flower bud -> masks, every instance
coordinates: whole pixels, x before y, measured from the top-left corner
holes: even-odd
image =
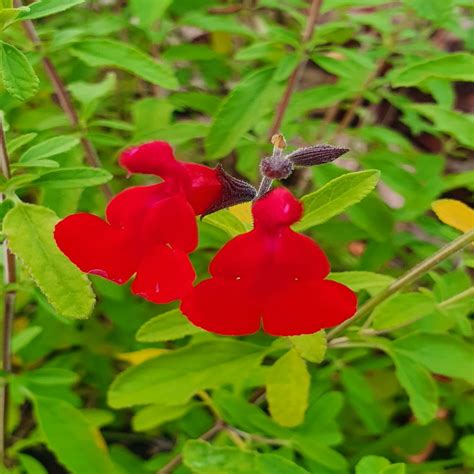
[[[286,157],[272,156],[262,160],[260,164],[260,168],[262,175],[273,180],[274,179],[284,179],[290,176],[293,170],[293,163]]]
[[[292,153],[286,156],[295,166],[310,166],[319,165],[333,161],[350,150],[347,149],[324,144],[322,145],[317,145],[298,149]]]

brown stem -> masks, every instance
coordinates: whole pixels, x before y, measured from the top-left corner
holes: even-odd
[[[211,440],[221,431],[225,428],[225,423],[221,420],[217,420],[215,424],[209,430],[199,437],[200,440],[207,441]],[[167,474],[172,473],[175,468],[182,462],[182,456],[183,455],[179,454],[175,457],[162,468],[156,474]]]
[[[307,58],[298,65],[290,76],[288,80],[287,86],[281,99],[277,107],[276,113],[268,134],[270,138],[279,131],[282,122],[292,95],[298,84],[301,78],[307,63]],[[306,27],[302,35],[302,43],[305,44],[311,39],[315,26],[319,18],[323,0],[312,0],[308,16]]]
[[[6,239],[3,243],[4,263],[3,262],[4,283],[7,288],[4,295],[3,308],[2,335],[2,346],[1,350],[2,358],[2,370],[6,373],[11,372],[11,336],[15,307],[15,291],[8,287],[16,282],[16,269],[15,258],[9,248]],[[6,445],[8,418],[9,392],[8,386],[5,380],[0,390],[0,457],[3,464],[7,466],[5,453]],[[11,178],[10,168],[10,164],[6,147],[6,143],[3,125],[3,121],[0,117],[0,166],[3,176],[7,179]],[[1,194],[1,201],[5,200],[5,195]]]
[[[58,73],[54,65],[50,59],[43,54],[42,59],[43,66],[48,77],[53,87],[61,107],[73,127],[80,128],[80,123],[78,114],[64,83]],[[92,143],[86,136],[81,137],[81,144],[83,148],[86,161],[89,166],[101,168],[102,164]],[[30,41],[35,45],[36,49],[41,50],[42,46],[41,41],[35,28],[33,22],[29,20],[24,20],[22,25]],[[101,185],[102,192],[107,200],[112,199],[113,191],[108,183]],[[23,5],[21,0],[15,0],[15,7],[18,8]]]

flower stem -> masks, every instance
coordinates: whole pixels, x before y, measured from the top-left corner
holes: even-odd
[[[68,118],[72,126],[76,128],[80,128],[80,123],[79,116],[76,110],[64,83],[58,73],[52,61],[43,53],[42,58],[43,67],[52,85],[58,99],[60,105],[63,111]],[[82,146],[87,164],[92,167],[101,168],[102,165],[94,146],[90,140],[83,134],[80,139],[81,146]],[[26,34],[37,50],[41,50],[42,46],[41,41],[32,20],[23,20],[22,25]],[[110,200],[113,196],[113,191],[109,184],[106,183],[100,186],[106,200]],[[23,6],[22,0],[15,0],[14,4],[16,8]]]
[[[333,339],[348,327],[365,315],[370,313],[374,308],[405,286],[411,284],[439,263],[462,249],[474,241],[474,229],[457,238],[443,247],[438,251],[411,269],[395,281],[384,290],[380,292],[370,299],[356,312],[354,316],[341,324],[328,333],[328,340]],[[363,327],[369,327],[372,321],[369,317]]]
[[[14,316],[15,294],[15,290],[9,289],[4,293],[3,309],[2,332],[1,342],[2,370],[6,373],[11,372],[11,341],[12,325]],[[6,439],[8,415],[9,392],[6,380],[0,388],[0,461],[7,467],[5,451],[6,447]],[[6,287],[16,282],[16,265],[15,258],[8,246],[6,239],[3,243],[3,249],[4,259],[3,266],[4,282]],[[3,176],[7,179],[11,178],[10,165],[7,150],[2,117],[0,119],[0,166]],[[5,196],[1,195],[0,200],[3,201]]]

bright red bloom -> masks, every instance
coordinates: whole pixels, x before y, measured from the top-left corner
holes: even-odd
[[[165,142],[156,141],[126,150],[120,157],[120,164],[130,173],[154,174],[161,177],[163,182],[155,185],[131,187],[120,193],[108,203],[105,221],[91,214],[81,213],[69,216],[58,223],[55,230],[55,238],[58,246],[66,256],[84,272],[99,275],[121,285],[137,274],[131,288],[134,293],[156,303],[164,303],[181,298],[190,289],[195,278],[195,273],[187,255],[197,247],[197,229],[195,216],[202,213],[220,199],[223,189],[218,169],[212,169],[202,165],[177,161],[170,146]]]
[[[289,227],[301,218],[302,206],[285,188],[278,188],[257,201],[253,206],[254,230],[238,236],[226,244],[216,255],[210,265],[211,278],[200,283],[184,299],[181,306],[183,312],[193,324],[209,331],[225,335],[242,335],[254,333],[260,329],[261,323],[267,333],[277,336],[308,334],[336,325],[347,319],[355,313],[357,304],[356,296],[350,289],[339,283],[325,279],[330,269],[328,260],[320,248],[310,238],[292,231]]]

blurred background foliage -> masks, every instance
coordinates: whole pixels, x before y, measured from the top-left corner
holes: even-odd
[[[309,222],[304,229],[317,240],[332,262],[333,277],[357,290],[361,303],[374,296],[407,270],[474,226],[472,209],[474,124],[472,1],[466,0],[257,0],[228,1],[204,0],[44,0],[27,8],[2,0],[0,6],[2,31],[0,104],[13,177],[1,180],[2,191],[41,206],[10,218],[5,233],[16,231],[18,253],[34,253],[30,271],[48,299],[37,288],[24,265],[19,267],[14,327],[8,453],[10,472],[33,474],[71,472],[75,474],[175,472],[180,473],[299,473],[334,474],[469,473],[474,466],[474,414],[472,330],[472,246],[423,275],[417,283],[377,305],[362,333],[349,328],[343,336],[327,342],[324,333],[301,339],[275,339],[263,334],[238,339],[213,336],[191,327],[173,305],[155,306],[102,279],[91,277],[97,301],[92,317],[78,322],[68,318],[93,304],[87,286],[75,301],[59,279],[54,287],[44,269],[58,261],[48,246],[54,220],[79,210],[102,214],[107,197],[129,185],[152,183],[154,178],[137,176],[127,179],[116,158],[124,147],[150,140],[170,141],[179,159],[215,165],[219,160],[229,172],[258,184],[258,161],[271,152],[270,135],[281,130],[291,149],[323,142],[351,149],[338,162],[295,173],[285,184],[300,197],[351,171],[380,170],[378,188],[361,201],[373,186],[351,177],[334,195],[324,194],[331,208],[337,198],[358,202],[342,212]],[[200,247],[191,257],[202,279],[216,250],[232,236],[248,228],[244,208],[200,221]],[[2,218],[13,205],[11,198],[0,205]]]

